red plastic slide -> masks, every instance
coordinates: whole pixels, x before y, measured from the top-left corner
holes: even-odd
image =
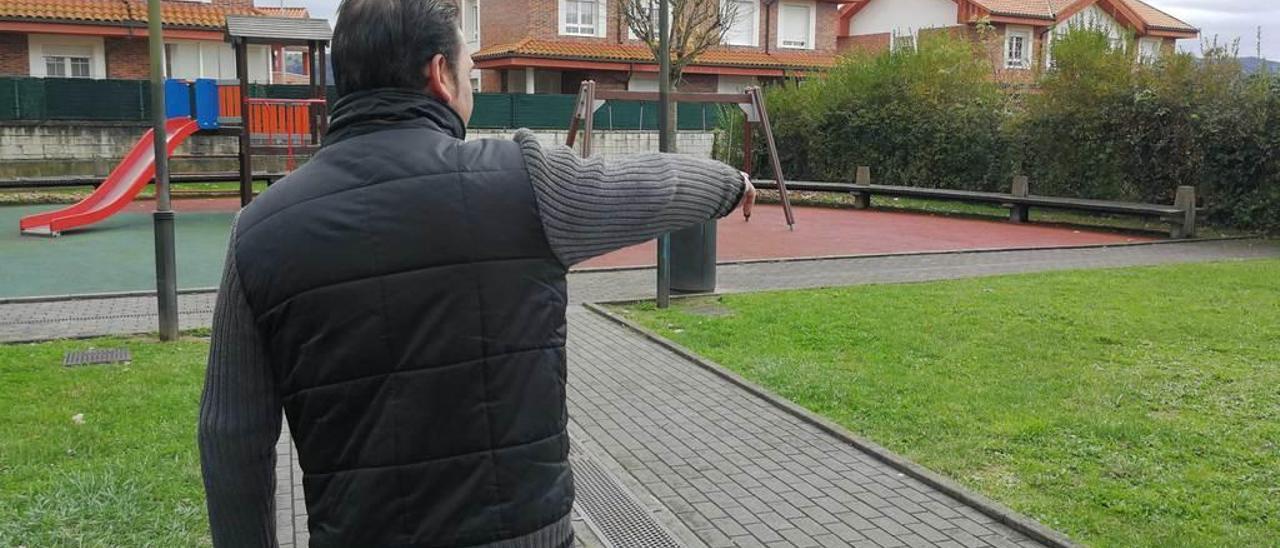
[[[88,225],[105,219],[123,208],[153,179],[155,170],[153,132],[149,130],[135,145],[124,159],[92,194],[76,204],[59,210],[32,215],[20,220],[20,229],[23,234],[56,236],[65,230]],[[180,144],[199,129],[197,121],[186,117],[168,119],[166,123],[167,151],[170,156]]]

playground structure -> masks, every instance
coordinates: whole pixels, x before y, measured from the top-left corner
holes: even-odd
[[[199,79],[193,82],[170,79],[165,82],[165,149],[171,157],[179,146],[194,134],[237,135],[241,206],[247,205],[253,199],[253,155],[284,156],[287,171],[294,169],[297,155],[309,155],[318,149],[327,126],[328,115],[325,94],[325,47],[331,34],[326,20],[227,16],[227,38],[233,45],[237,62],[237,81],[224,85],[209,79]],[[148,130],[124,158],[88,197],[71,206],[22,218],[19,223],[23,235],[59,236],[63,231],[84,227],[103,220],[125,208],[155,177],[156,170],[153,131]],[[306,45],[312,62],[310,97],[298,99],[251,98],[248,74],[248,48],[250,44]]]
[[[753,167],[753,126],[758,126],[765,137],[767,150],[788,227],[794,228],[795,220],[788,193],[763,95],[759,86],[747,87],[742,94],[672,92],[668,94],[673,102],[735,104],[745,112],[743,128],[743,171],[751,174]],[[569,125],[566,146],[575,147],[579,130],[583,133],[580,150],[581,157],[589,157],[592,153],[592,140],[595,113],[609,100],[659,101],[659,94],[655,92],[640,92],[597,89],[595,81],[587,80],[581,83]]]

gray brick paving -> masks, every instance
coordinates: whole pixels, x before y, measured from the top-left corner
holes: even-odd
[[[570,310],[570,377],[568,397],[572,419],[648,490],[709,544],[728,538],[735,545],[800,546],[818,545],[817,537],[841,539],[839,545],[873,542],[885,546],[920,546],[930,544],[925,535],[935,538],[947,536],[918,517],[932,512],[917,504],[915,515],[902,510],[906,493],[924,493],[948,501],[929,520],[963,534],[968,547],[1020,542],[1026,538],[869,456],[675,354],[578,306]],[[716,475],[722,481],[707,481],[709,473],[729,469],[744,469],[745,474]],[[813,484],[841,497],[828,496]]]
[[[579,307],[577,303],[651,296],[652,270],[630,271],[577,273],[570,276],[570,377],[568,398],[575,431],[584,434],[628,475],[626,483],[656,501],[691,534],[708,546],[1035,546],[1031,540],[786,413],[671,352]],[[1105,248],[906,256],[721,266],[720,289],[726,292],[929,280],[1073,268],[1093,268],[1280,257],[1280,243],[1259,241],[1225,241]],[[118,297],[86,300],[0,304],[0,342],[155,331],[154,297]],[[277,497],[278,536],[282,546],[306,546],[307,537],[301,478],[286,431],[278,444]],[[212,292],[180,296],[180,322],[184,329],[209,326],[214,300]],[[598,545],[598,540],[575,519],[582,545]]]

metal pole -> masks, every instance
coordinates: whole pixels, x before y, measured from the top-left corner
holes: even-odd
[[[668,0],[660,0],[660,6],[658,22],[659,46],[659,97],[658,112],[659,152],[671,152],[673,137],[669,121],[671,83],[670,78],[670,18]],[[657,275],[657,308],[668,308],[670,299],[670,233],[661,235],[658,240]]]
[[[165,341],[178,339],[177,291],[174,226],[174,213],[171,209],[164,88],[164,54],[160,0],[148,0],[148,28],[151,92],[151,112],[154,149],[156,210],[153,214],[155,238],[157,292],[160,340]]]

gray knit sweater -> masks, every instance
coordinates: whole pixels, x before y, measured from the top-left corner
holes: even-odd
[[[514,136],[522,147],[545,232],[554,255],[567,266],[699,222],[727,215],[739,201],[744,184],[737,170],[718,162],[680,155],[644,154],[608,159],[598,158],[582,159],[565,146],[543,147],[524,129]],[[236,237],[234,225],[216,305],[207,374],[199,419],[199,442],[210,523],[215,546],[275,546],[274,478],[275,444],[281,432],[282,403],[276,389],[272,369],[242,289],[233,251]],[[534,534],[499,544],[511,548],[560,546],[571,535],[568,518]]]

